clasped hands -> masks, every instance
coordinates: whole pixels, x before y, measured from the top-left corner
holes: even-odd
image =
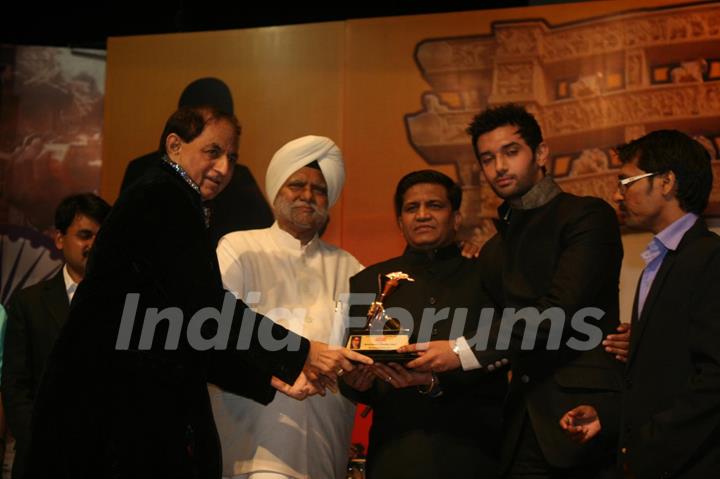
[[[598,435],[602,429],[601,423],[597,411],[593,406],[587,405],[580,405],[565,413],[559,422],[561,428],[568,436],[572,441],[583,445]]]

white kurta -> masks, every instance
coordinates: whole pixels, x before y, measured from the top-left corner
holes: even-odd
[[[316,238],[304,246],[275,223],[271,228],[230,233],[222,238],[216,250],[225,287],[247,302],[254,310],[267,316],[289,329],[310,339],[338,344],[344,336],[344,314],[336,311],[340,295],[349,291],[349,278],[361,270],[362,266],[351,254]],[[327,479],[345,477],[350,438],[354,417],[354,405],[338,393],[327,392],[326,397],[314,396],[300,402],[278,393],[268,407],[210,386],[210,394],[223,452],[223,475],[227,477],[261,471],[271,471],[297,478]]]

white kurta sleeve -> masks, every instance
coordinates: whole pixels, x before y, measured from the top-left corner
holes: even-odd
[[[243,265],[240,260],[240,256],[235,250],[232,244],[232,240],[226,235],[220,240],[216,250],[222,280],[225,288],[234,294],[237,299],[244,299],[245,293],[245,281]]]

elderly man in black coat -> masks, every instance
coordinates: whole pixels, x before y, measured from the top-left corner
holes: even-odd
[[[368,358],[352,352],[309,341],[254,313],[223,290],[215,254],[208,239],[206,212],[202,201],[213,198],[226,185],[236,157],[240,130],[236,118],[209,106],[178,109],[168,120],[163,135],[165,150],[163,161],[123,192],[100,230],[88,265],[86,277],[76,292],[67,322],[57,341],[37,396],[27,477],[84,478],[220,478],[221,456],[207,391],[208,382],[263,403],[271,402],[276,388],[298,399],[320,391],[339,375],[354,368],[350,361],[371,362]]]

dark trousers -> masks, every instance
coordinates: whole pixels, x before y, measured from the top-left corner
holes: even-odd
[[[619,479],[614,459],[609,458],[603,462],[583,465],[567,469],[554,467],[547,462],[541,449],[530,420],[526,413],[521,434],[509,472],[504,477],[508,479]]]

